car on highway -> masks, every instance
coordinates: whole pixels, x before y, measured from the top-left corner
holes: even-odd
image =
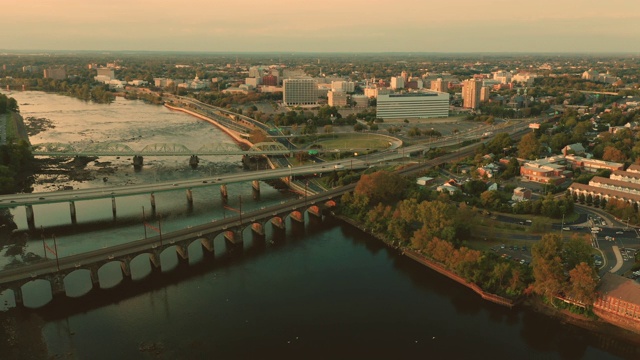
[[[622,231],[616,231],[615,235],[616,234],[621,235],[625,233]]]
[[[570,231],[572,229],[569,227],[563,227],[562,230],[566,231]]]

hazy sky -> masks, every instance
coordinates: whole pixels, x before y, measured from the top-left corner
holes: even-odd
[[[0,23],[3,29],[0,44],[0,49],[30,50],[35,49],[62,50],[133,50],[247,52],[257,51],[328,52],[367,52],[371,51],[428,52],[640,52],[640,0],[376,0],[173,0],[0,0]]]

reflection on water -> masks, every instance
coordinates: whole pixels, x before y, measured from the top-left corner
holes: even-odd
[[[327,219],[322,222],[308,218],[303,226],[288,222],[285,232],[266,225],[264,239],[253,240],[250,228],[244,232],[245,248],[241,253],[226,253],[222,237],[215,239],[216,254],[202,253],[197,243],[190,245],[190,264],[178,261],[174,249],[167,249],[161,256],[164,272],[152,271],[148,258],[139,255],[132,263],[133,280],[122,278],[118,263],[109,263],[99,270],[100,286],[77,298],[63,297],[51,299],[49,285],[40,281],[25,285],[25,300],[48,305],[34,312],[44,319],[43,336],[50,356],[85,359],[206,358],[385,358],[423,357],[452,359],[481,358],[603,359],[622,357],[638,358],[637,349],[625,343],[591,333],[523,309],[510,310],[481,300],[475,293],[402,256],[359,231]],[[42,224],[47,238],[55,232],[61,253],[70,254],[120,243],[144,236],[141,224],[141,207],[149,204],[145,197],[118,198],[118,218],[112,223],[110,202],[90,201],[77,204],[79,227],[69,227],[68,207],[41,208],[36,215],[36,222]],[[167,193],[158,198],[159,211],[163,213],[163,228],[171,231],[225,216],[217,188],[194,190],[195,205],[193,213],[188,212],[183,192]],[[251,188],[249,184],[230,185],[230,193],[243,196],[243,210],[279,202],[284,195],[264,185],[260,201],[250,200]],[[85,293],[92,282],[80,271],[65,282],[67,293],[73,296]],[[43,254],[41,238],[29,238],[26,251]],[[115,105],[101,105],[105,114],[116,111],[127,102],[117,101]],[[26,229],[21,209],[14,209],[14,215],[20,229]],[[73,141],[83,141],[100,131],[86,130]],[[132,131],[131,142],[139,133],[144,140],[154,131]],[[86,108],[87,116],[102,116],[98,110]],[[238,207],[239,199],[232,195],[230,207]],[[124,134],[116,132],[108,135],[122,140]],[[61,128],[59,136],[51,132],[49,140],[64,136]],[[140,173],[146,181],[151,179],[145,169]],[[153,111],[164,112],[162,108],[150,107]],[[184,127],[167,127],[176,131]]]

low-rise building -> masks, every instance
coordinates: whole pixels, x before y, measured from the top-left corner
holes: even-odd
[[[525,179],[529,181],[545,184],[550,184],[559,185],[566,181],[569,178],[571,178],[573,173],[569,170],[567,170],[566,160],[562,157],[551,157],[553,158],[538,159],[540,160],[525,162],[520,169],[520,175]]]
[[[530,200],[532,196],[532,190],[521,187],[516,187],[513,192],[512,199],[514,201],[523,201]]]
[[[593,305],[594,312],[600,317],[607,321],[622,327],[636,332],[640,331],[640,284],[624,277],[607,272],[603,277],[597,289],[598,295]]]

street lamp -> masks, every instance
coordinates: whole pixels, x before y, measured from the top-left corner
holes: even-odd
[[[292,173],[292,167],[289,163],[289,165],[287,165],[290,171],[289,181],[289,185],[291,185]]]

